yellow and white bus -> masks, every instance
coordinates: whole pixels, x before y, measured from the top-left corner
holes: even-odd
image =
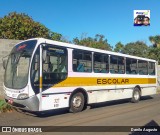
[[[114,52],[91,48],[83,46],[66,43],[40,38],[35,38],[24,41],[14,46],[9,56],[6,64],[3,64],[5,69],[4,82],[4,92],[6,101],[16,107],[33,111],[40,111],[63,108],[68,108],[72,112],[79,112],[83,110],[87,104],[104,102],[114,100],[130,98],[132,102],[138,102],[141,96],[151,95],[156,93],[157,79],[156,61],[154,60],[123,54]]]

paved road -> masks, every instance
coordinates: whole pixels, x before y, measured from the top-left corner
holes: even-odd
[[[139,103],[131,103],[127,101],[129,100],[114,101],[101,104],[92,105],[89,109],[87,109],[82,112],[74,114],[70,113],[67,112],[67,110],[63,110],[51,111],[46,114],[39,116],[26,112],[15,112],[3,114],[0,114],[0,125],[3,126],[143,126],[147,124],[148,123],[155,125],[156,124],[160,125],[160,94],[158,94],[151,97],[146,97],[142,99]],[[59,133],[56,132],[52,133],[46,133],[49,134],[58,134],[62,135],[63,134],[67,135],[75,134],[76,133],[72,133],[65,132]],[[118,133],[107,133],[110,134],[121,135],[125,134],[129,134],[129,132],[127,133],[120,133],[116,132]],[[84,134],[86,133],[82,132],[78,132],[77,134],[85,135]],[[93,132],[95,133],[87,132],[87,134],[97,134],[99,133]],[[102,132],[100,134],[107,134],[103,132]],[[45,133],[40,133],[43,134]]]

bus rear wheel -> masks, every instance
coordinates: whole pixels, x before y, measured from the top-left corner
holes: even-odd
[[[69,111],[73,113],[81,112],[84,108],[85,101],[84,100],[84,95],[80,92],[78,92],[73,95],[72,96],[70,102],[70,107]]]
[[[133,93],[132,97],[131,102],[135,103],[139,102],[141,94],[140,95],[140,91],[139,88],[136,87],[133,92]]]

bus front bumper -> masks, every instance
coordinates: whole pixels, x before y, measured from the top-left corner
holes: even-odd
[[[20,100],[12,98],[9,97],[5,95],[5,101],[12,106],[18,108],[26,110],[35,111],[39,111],[39,101],[37,97],[38,96],[33,96],[26,99]]]

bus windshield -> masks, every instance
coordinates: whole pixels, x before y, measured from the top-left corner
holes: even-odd
[[[37,42],[37,40],[29,40],[31,41],[26,41],[19,44],[14,47],[11,52],[8,58],[5,74],[4,81],[4,85],[9,88],[18,89],[24,88],[27,84],[28,80],[28,75],[29,65],[33,50],[34,49]]]

